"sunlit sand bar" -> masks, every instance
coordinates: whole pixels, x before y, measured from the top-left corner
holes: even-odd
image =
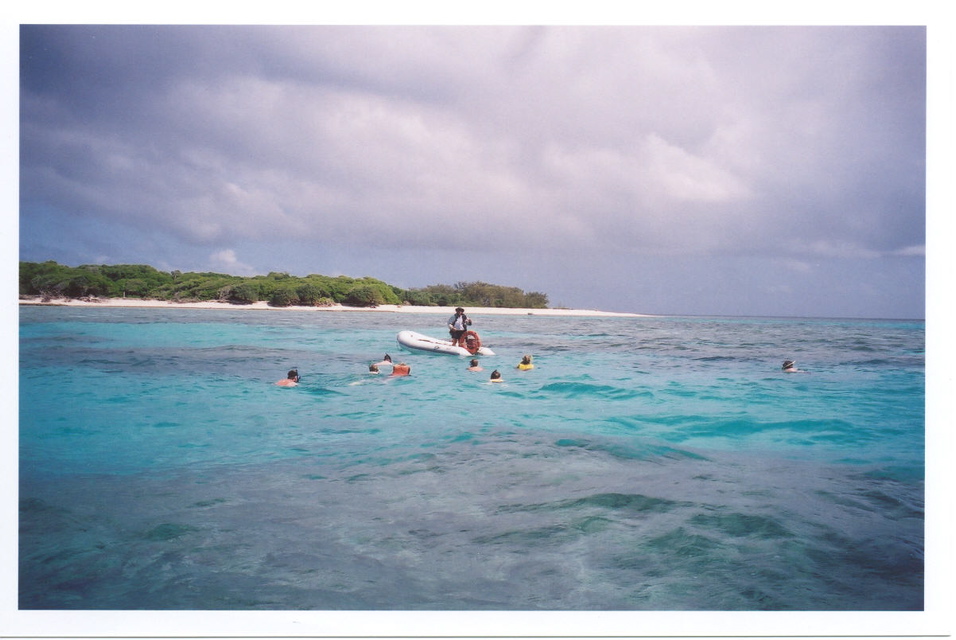
[[[55,298],[43,301],[40,297],[24,297],[19,300],[20,305],[93,307],[130,308],[160,308],[254,310],[275,311],[348,312],[417,313],[445,314],[452,315],[456,307],[397,305],[381,305],[372,308],[337,305],[313,307],[305,306],[271,307],[264,301],[248,304],[236,304],[213,301],[191,302],[175,302],[159,300],[148,300],[128,298],[95,298],[85,299]],[[544,309],[483,307],[467,307],[466,312],[471,315],[527,315],[573,317],[651,317],[646,314],[627,313],[582,309],[548,308]]]

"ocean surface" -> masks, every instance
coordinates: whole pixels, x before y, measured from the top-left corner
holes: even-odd
[[[20,310],[19,473],[19,608],[113,610],[449,610],[858,611],[923,609],[924,568],[924,324],[920,322],[810,319],[475,316],[473,328],[498,355],[481,359],[484,372],[467,372],[468,358],[401,352],[394,338],[402,328],[445,338],[444,315],[346,312],[25,307]],[[367,366],[387,353],[411,365],[410,377],[371,376]],[[303,378],[296,389],[274,385],[294,366]],[[514,369],[525,352],[535,357],[532,372]],[[805,373],[781,373],[784,359],[794,359]],[[497,367],[505,382],[488,382]]]

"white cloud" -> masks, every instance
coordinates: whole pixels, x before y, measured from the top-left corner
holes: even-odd
[[[790,270],[795,272],[804,274],[811,273],[814,269],[813,265],[805,261],[793,259],[785,259],[780,261],[781,264]]]
[[[927,255],[925,245],[916,245],[914,246],[909,246],[890,252],[890,255],[902,257],[919,257]]]
[[[255,275],[255,269],[249,265],[243,263],[239,261],[234,250],[230,249],[225,249],[213,253],[209,257],[209,261],[212,269],[235,275]]]
[[[688,201],[711,203],[723,203],[742,200],[752,196],[750,190],[742,180],[712,160],[689,152],[678,146],[669,143],[656,134],[649,134],[645,149],[647,155],[648,183],[660,185],[662,197],[669,203]]]
[[[857,258],[870,259],[879,257],[880,253],[877,251],[863,247],[859,243],[850,241],[828,240],[821,239],[811,243],[805,248],[809,254],[829,258]]]

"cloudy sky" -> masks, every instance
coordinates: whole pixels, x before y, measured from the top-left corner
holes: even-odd
[[[405,288],[479,280],[548,294],[552,306],[670,314],[924,318],[926,262],[926,30],[921,27],[698,27],[124,26],[38,25],[20,27],[19,144],[20,260],[69,263],[146,263],[165,270],[372,276]]]

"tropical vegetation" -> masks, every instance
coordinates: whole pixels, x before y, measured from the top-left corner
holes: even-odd
[[[164,272],[147,265],[84,265],[72,267],[49,261],[41,263],[20,261],[19,292],[21,296],[40,296],[44,298],[114,298],[118,297],[165,300],[177,302],[214,301],[243,304],[265,301],[271,306],[330,306],[336,304],[358,307],[373,307],[384,304],[409,304],[419,306],[456,306],[519,308],[548,308],[548,295],[538,292],[525,292],[518,288],[479,282],[459,282],[453,285],[438,284],[416,289],[402,289],[370,277],[358,278],[312,274],[303,277],[277,272],[249,277],[210,272]]]

